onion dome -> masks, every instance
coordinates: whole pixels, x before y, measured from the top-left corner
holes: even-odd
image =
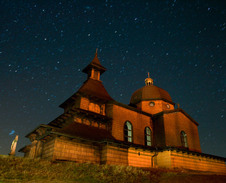
[[[147,84],[143,87],[134,92],[131,98],[130,103],[130,104],[135,105],[138,103],[142,102],[140,101],[157,100],[163,100],[170,103],[174,103],[173,102],[171,98],[171,97],[168,92],[163,89],[153,85],[153,79],[150,78],[148,72],[148,78],[145,79],[145,84]]]

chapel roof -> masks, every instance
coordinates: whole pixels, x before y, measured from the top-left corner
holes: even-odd
[[[170,103],[174,104],[171,98],[171,97],[167,91],[154,85],[153,82],[153,80],[150,76],[148,71],[148,78],[145,79],[145,86],[135,91],[132,96],[130,101],[130,105],[135,105],[140,102],[142,101],[151,100],[163,100]]]
[[[149,100],[162,100],[166,101],[170,103],[174,103],[173,102],[171,98],[171,97],[167,91],[154,85],[147,85],[135,91],[132,95],[130,102],[130,104],[136,104],[142,101]]]
[[[83,124],[74,122],[62,129],[57,130],[57,132],[64,134],[68,134],[67,135],[79,137],[92,140],[98,140],[96,141],[108,139],[110,140],[113,140],[114,138],[107,130],[91,126],[90,126]]]

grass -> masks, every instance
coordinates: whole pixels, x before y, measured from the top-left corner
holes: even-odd
[[[107,182],[126,182],[130,183],[135,182],[145,182],[149,177],[149,172],[141,169],[128,166],[120,166],[98,165],[90,164],[88,163],[80,164],[72,162],[53,162],[45,160],[37,159],[33,159],[35,160],[25,158],[15,157],[0,157],[0,181],[5,182],[15,181],[28,182],[33,180],[43,182],[47,180],[54,182],[91,182],[98,182],[102,183]]]
[[[188,177],[194,177],[200,182],[202,176],[210,180],[210,179],[206,177],[208,175],[198,175],[198,180],[197,177],[197,172],[192,174],[183,170],[155,169],[145,169],[137,168],[129,166],[109,165],[98,165],[94,164],[86,163],[81,164],[73,162],[54,162],[45,160],[37,159],[31,159],[19,157],[15,157],[3,156],[0,155],[0,183],[11,182],[35,182],[39,183],[43,182],[48,183],[68,183],[72,182],[79,183],[121,183],[145,183],[170,182],[177,182],[177,180],[180,182]],[[226,176],[221,176],[216,179],[216,175],[214,175],[214,182],[217,182],[217,180],[225,180]],[[191,179],[191,182],[194,183],[195,181]]]

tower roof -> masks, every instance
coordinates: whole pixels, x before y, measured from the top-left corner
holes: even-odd
[[[108,93],[101,81],[96,80],[89,78],[89,79],[84,82],[84,83],[78,91],[77,93],[78,93],[82,95],[87,95],[91,97],[95,97],[101,99],[109,101],[109,100],[113,100],[109,94]]]
[[[88,74],[88,78],[83,84],[78,91],[69,98],[59,106],[62,108],[65,108],[68,104],[72,103],[76,100],[77,96],[86,96],[98,99],[98,100],[107,101],[111,101],[113,100],[109,94],[108,93],[101,81],[100,81],[98,77],[90,77],[91,75],[90,74],[92,70],[93,69],[97,70],[100,74],[107,70],[101,65],[99,60],[97,56],[97,52],[96,50],[95,56],[91,63],[83,69],[83,73],[84,72]]]
[[[96,98],[105,101],[112,101],[114,100],[108,93],[101,81],[95,80],[90,78],[88,79],[87,79],[77,92],[70,97],[58,107],[65,108],[65,105],[66,107],[68,103],[73,103],[76,98],[78,95],[87,96],[94,98]]]
[[[88,65],[82,70],[83,72],[88,74],[91,69],[94,68],[100,71],[100,75],[101,74],[106,71],[106,68],[102,66],[98,58],[97,51],[97,49],[94,57],[90,64]]]

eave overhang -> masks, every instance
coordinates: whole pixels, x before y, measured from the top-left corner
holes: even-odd
[[[74,94],[61,104],[60,103],[59,107],[64,109],[67,105],[69,103],[73,103],[77,98],[79,96],[77,92]]]
[[[150,99],[145,99],[139,100],[135,103],[134,103],[130,105],[135,105],[143,101],[155,101],[160,100],[164,101],[173,105],[175,105],[175,103],[166,99],[162,98],[148,98]]]
[[[87,73],[93,68],[94,68],[99,71],[100,71],[100,74],[104,73],[107,69],[101,65],[93,63],[91,63],[83,69],[82,72]]]
[[[46,129],[51,128],[55,128],[49,125],[42,124],[40,125],[34,129],[24,137],[29,138],[30,135],[33,134],[38,134],[36,131],[41,128],[48,128]]]
[[[18,152],[22,152],[25,153],[29,151],[31,147],[31,143],[30,145],[25,146],[18,150]]]
[[[152,117],[153,115],[149,113],[143,111],[139,109],[137,109],[137,108],[130,105],[128,105],[115,101],[110,101],[109,104],[112,104],[120,106],[130,110],[134,111],[138,113],[143,114],[147,116]]]
[[[86,110],[79,108],[73,108],[68,111],[64,113],[49,123],[49,125],[58,127],[59,126],[63,123],[65,122],[65,120],[71,117],[75,116],[75,114],[78,114],[83,115],[87,117],[90,117],[96,120],[100,120],[104,122],[108,122],[112,120],[113,119],[109,117],[101,114]]]

